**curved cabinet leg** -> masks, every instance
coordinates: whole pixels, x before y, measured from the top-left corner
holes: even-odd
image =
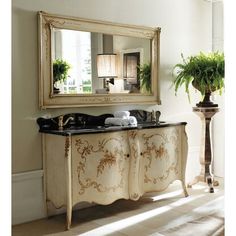
[[[55,213],[55,209],[60,209],[56,207],[53,203],[52,201],[51,203],[51,201],[47,199],[45,202],[46,209],[44,210],[46,210],[46,214],[48,219],[52,218]]]
[[[185,197],[188,197],[189,195],[187,191],[186,185],[184,180],[181,180],[181,182],[183,190]]]
[[[67,217],[66,215],[67,219],[66,226],[66,230],[69,230],[71,225],[72,215],[72,207],[71,206],[67,206]]]
[[[71,175],[72,177],[71,170],[71,140],[70,136],[65,138],[65,165],[66,181],[66,185],[67,189],[66,193],[67,203],[67,218],[66,229],[69,230],[71,225],[72,213],[72,188]]]

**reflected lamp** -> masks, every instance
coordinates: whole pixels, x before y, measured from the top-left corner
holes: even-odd
[[[114,86],[114,78],[117,78],[117,67],[116,58],[116,54],[98,54],[97,57],[97,68],[98,78],[100,78],[104,79],[104,87],[108,92],[109,90],[109,83],[113,84]]]

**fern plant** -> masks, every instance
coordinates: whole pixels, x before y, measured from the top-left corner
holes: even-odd
[[[183,85],[185,85],[185,90],[188,96],[190,102],[189,87],[191,83],[196,89],[200,91],[200,92],[203,97],[207,94],[219,90],[220,96],[224,87],[225,64],[224,55],[223,53],[215,52],[207,54],[200,52],[200,54],[195,56],[191,56],[185,59],[182,53],[181,55],[183,63],[176,64],[173,71],[176,71],[177,75],[174,80],[175,92],[177,95],[177,90]]]
[[[145,64],[138,66],[138,77],[140,81],[141,88],[144,88],[147,92],[151,92],[151,64],[149,63],[145,63]]]
[[[54,83],[58,82],[58,81],[62,82],[67,79],[68,75],[68,72],[71,67],[69,63],[68,63],[64,60],[60,59],[56,59],[53,63],[53,79]]]

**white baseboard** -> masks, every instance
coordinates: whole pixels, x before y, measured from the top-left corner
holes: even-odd
[[[12,176],[12,223],[13,225],[31,221],[42,218],[46,216],[44,207],[43,198],[43,170],[38,170],[34,171],[26,172],[14,174]]]
[[[34,171],[26,172],[14,174],[12,176],[12,224],[14,225],[32,221],[34,220],[41,219],[47,217],[44,203],[43,186],[43,170],[38,170]],[[73,209],[80,209],[88,207],[95,205],[83,202],[76,205]],[[55,210],[54,214],[60,214],[66,212],[65,208]]]

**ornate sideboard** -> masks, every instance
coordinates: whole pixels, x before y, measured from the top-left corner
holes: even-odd
[[[147,192],[164,190],[171,183],[175,180],[181,181],[185,196],[188,196],[185,185],[185,172],[187,156],[187,138],[185,130],[185,122],[180,123],[163,123],[157,124],[151,123],[139,124],[135,127],[107,127],[103,126],[76,128],[64,128],[63,130],[43,128],[41,126],[43,149],[45,200],[47,204],[48,213],[50,216],[50,204],[57,208],[66,207],[67,211],[67,229],[71,228],[72,208],[78,203],[84,201],[107,205],[121,198],[126,199],[138,200],[141,196]]]

